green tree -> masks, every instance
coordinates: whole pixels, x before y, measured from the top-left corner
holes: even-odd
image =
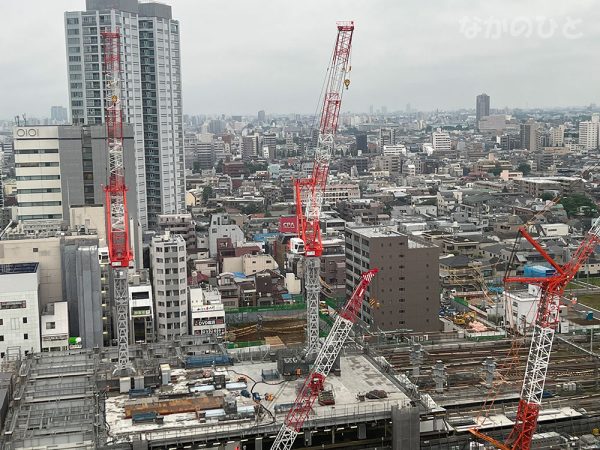
[[[501,166],[497,164],[496,164],[494,168],[490,171],[493,175],[498,176],[499,176],[502,170]]]
[[[544,201],[549,201],[554,199],[555,197],[555,195],[553,193],[549,192],[545,192],[541,195],[541,199]]]
[[[523,162],[518,165],[518,171],[522,172],[524,176],[527,176],[531,171],[531,166],[528,164],[524,162]]]
[[[206,204],[209,199],[212,198],[214,193],[213,190],[211,186],[206,186],[203,188],[202,195],[202,199],[204,204]]]
[[[573,194],[562,197],[560,201],[568,215],[570,217],[581,214],[587,217],[594,217],[597,213],[598,208],[593,200],[584,194]]]

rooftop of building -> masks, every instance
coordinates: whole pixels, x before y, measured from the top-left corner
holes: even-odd
[[[278,429],[285,413],[278,412],[280,407],[292,404],[296,398],[298,380],[288,381],[275,380],[271,382],[263,381],[262,374],[277,368],[277,362],[250,363],[246,362],[227,367],[225,373],[229,383],[235,383],[235,388],[212,391],[211,397],[233,396],[236,400],[238,407],[254,408],[255,404],[252,400],[239,395],[242,388],[257,393],[263,398],[266,393],[274,395],[271,401],[262,400],[262,405],[270,412],[253,420],[243,419],[225,421],[209,420],[201,424],[194,412],[180,413],[165,415],[164,425],[148,424],[133,424],[131,418],[126,418],[125,409],[127,405],[132,403],[126,394],[107,398],[106,406],[106,419],[115,440],[124,439],[134,433],[154,434],[179,433],[185,427],[186,433],[202,435],[213,434],[226,429],[252,430],[262,426],[269,427],[275,425],[274,430]],[[325,383],[325,388],[334,391],[335,405],[323,406],[316,403],[307,422],[323,423],[330,420],[341,419],[352,422],[354,418],[361,416],[365,417],[382,413],[389,413],[392,405],[406,405],[411,401],[404,393],[362,355],[341,357],[341,376],[329,376]],[[171,372],[174,382],[160,389],[160,393],[183,394],[190,394],[190,385],[201,386],[212,386],[212,377],[203,379],[203,375],[212,369],[196,370],[176,369]],[[356,395],[382,389],[387,394],[387,398],[359,402]],[[240,377],[244,377],[247,382],[236,383]],[[214,410],[205,416],[211,415],[220,411]]]

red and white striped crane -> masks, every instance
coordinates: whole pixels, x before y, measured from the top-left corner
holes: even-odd
[[[539,286],[539,295],[535,320],[533,324],[533,333],[520,396],[515,424],[505,443],[500,442],[474,429],[470,430],[472,434],[486,441],[503,450],[529,450],[536,428],[543,395],[554,335],[559,322],[559,310],[560,300],[568,283],[575,277],[580,268],[590,256],[600,242],[600,218],[597,218],[570,260],[562,266],[555,262],[539,243],[530,235],[524,227],[519,228],[519,235],[526,239],[555,271],[553,275],[545,277],[525,277],[517,276],[504,278],[505,283],[525,283]]]
[[[118,360],[115,372],[125,373],[131,370],[129,359],[129,321],[128,268],[133,259],[130,243],[129,230],[129,221],[126,197],[127,188],[125,181],[123,146],[123,120],[121,103],[120,31],[102,31],[104,57],[103,70],[105,89],[107,144],[109,163],[108,183],[105,187],[106,203],[105,207],[106,217],[106,230],[113,287],[113,292],[117,315]]]
[[[364,295],[372,279],[379,269],[372,269],[361,274],[361,279],[350,298],[339,312],[329,333],[323,345],[319,351],[312,369],[305,381],[302,388],[298,394],[293,407],[288,413],[281,428],[270,450],[287,450],[291,449],[298,434],[301,430],[305,421],[308,417],[319,394],[323,390],[325,381],[349,334],[360,313]]]
[[[307,310],[307,353],[316,353],[319,337],[319,303],[321,287],[320,282],[320,259],[323,249],[321,232],[319,220],[325,192],[330,162],[334,149],[334,140],[337,130],[343,92],[350,84],[346,76],[350,69],[349,65],[354,22],[337,22],[338,32],[331,62],[329,67],[320,117],[318,141],[314,156],[314,161],[311,178],[295,180],[296,211],[299,237],[303,243],[305,259],[305,286]]]

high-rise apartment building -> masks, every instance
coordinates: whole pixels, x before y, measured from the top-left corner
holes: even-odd
[[[259,154],[259,136],[256,134],[248,136],[242,136],[242,160],[249,161],[256,158]]]
[[[82,205],[102,205],[106,202],[103,187],[107,182],[107,166],[106,131],[104,125],[94,126],[42,126],[14,127],[13,131],[14,139],[15,165],[17,192],[17,218],[21,221],[53,220],[69,225],[71,207]],[[130,187],[127,193],[127,199],[130,210],[130,217],[137,223],[137,202],[135,178],[135,161],[132,129],[127,124],[124,128],[124,160],[126,181]]]
[[[133,125],[136,174],[137,209],[143,227],[155,228],[157,214],[179,212],[184,206],[185,197],[183,123],[181,99],[180,46],[179,22],[173,19],[170,6],[157,3],[140,3],[136,0],[86,0],[86,11],[65,12],[65,21],[71,118],[74,124],[100,124],[104,122],[105,92],[103,88],[102,49],[101,32],[106,31],[121,31],[121,57],[122,81],[121,101],[124,121]]]
[[[257,114],[257,118],[258,122],[264,123],[266,120],[266,114],[264,110],[259,110]]]
[[[540,134],[540,124],[531,119],[526,122],[520,125],[520,134],[521,148],[534,152],[538,150],[538,138]]]
[[[565,125],[562,124],[554,127],[551,127],[549,131],[550,139],[550,146],[555,147],[562,147],[564,144]]]
[[[150,256],[152,271],[157,329],[157,340],[172,340],[179,336],[188,333],[187,298],[186,243],[181,235],[172,235],[167,232],[163,235],[153,237],[150,247]]]
[[[373,329],[390,330],[402,328],[417,331],[430,331],[439,330],[438,316],[439,308],[439,247],[419,238],[395,231],[395,227],[362,227],[355,224],[348,224],[345,230],[346,262],[346,292],[349,296],[359,281],[361,273],[371,268],[379,268],[378,273],[367,290],[361,310],[361,319]]]
[[[599,140],[600,123],[599,123],[597,115],[594,115],[591,121],[586,121],[580,122],[579,127],[579,143],[584,146],[584,150],[594,150],[598,148]]]
[[[277,138],[275,133],[270,132],[268,133],[264,133],[262,137],[263,141],[262,145],[268,149],[268,158],[271,160],[275,159],[276,155]]]
[[[487,94],[483,93],[476,97],[476,119],[477,127],[479,127],[479,122],[481,118],[490,115],[490,98]]]

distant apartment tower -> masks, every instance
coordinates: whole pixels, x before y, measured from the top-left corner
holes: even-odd
[[[600,124],[598,120],[598,115],[594,115],[591,121],[586,121],[580,122],[579,127],[579,144],[583,145],[585,150],[594,150],[598,148],[599,140],[599,128]]]
[[[438,130],[432,133],[432,144],[436,152],[449,152],[451,149],[451,142],[449,134],[438,129]]]
[[[259,153],[259,138],[258,134],[247,136],[242,136],[242,160],[249,161],[258,157]]]
[[[382,150],[384,146],[395,145],[396,141],[396,137],[398,130],[397,128],[381,128],[379,132],[379,146]]]
[[[135,138],[134,143],[136,174],[137,205],[140,221],[144,227],[154,228],[159,213],[175,213],[184,208],[185,191],[180,49],[179,22],[172,19],[171,6],[157,3],[140,3],[136,0],[86,0],[86,11],[65,12],[66,45],[71,117],[74,124],[100,124],[104,122],[105,93],[103,89],[102,48],[101,32],[119,30],[121,34],[122,108],[125,122],[132,124]]]
[[[33,126],[13,128],[17,193],[17,219],[21,221],[30,221],[51,220],[69,225],[71,207],[83,205],[105,205],[105,195],[103,187],[107,182],[107,168],[106,131],[104,126],[69,126]],[[135,159],[132,128],[128,124],[124,128],[124,146],[126,183],[130,181],[127,199],[130,210],[130,216],[137,224],[137,202],[135,178]]]
[[[538,137],[540,134],[540,125],[536,122],[531,119],[526,122],[520,125],[520,136],[521,146],[523,149],[527,149],[532,152],[538,151]]]
[[[265,146],[268,150],[268,158],[272,160],[276,158],[276,147],[277,143],[276,134],[271,132],[269,133],[264,133],[263,136],[263,149]]]
[[[490,98],[487,94],[483,93],[476,97],[476,121],[477,127],[479,127],[479,123],[482,117],[489,116],[490,114]]]
[[[260,110],[259,112],[258,110],[257,118],[258,122],[260,122],[264,123],[266,120],[266,114],[264,110]]]
[[[361,310],[361,319],[375,330],[385,330],[408,329],[415,331],[432,331],[439,330],[438,318],[439,306],[439,248],[432,244],[417,238],[396,231],[391,227],[362,227],[355,224],[348,224],[345,230],[346,278],[346,294],[350,295],[359,281],[361,273],[371,268],[378,268],[379,272],[373,280],[367,292]]]
[[[355,135],[356,146],[357,150],[359,150],[363,152],[363,153],[368,151],[368,145],[367,134],[365,133],[358,133],[360,134]]]
[[[60,124],[67,123],[68,119],[68,113],[67,108],[66,108],[62,106],[52,106],[51,109],[51,121],[54,123]]]
[[[157,330],[157,337],[159,341],[172,340],[177,337],[188,333],[187,281],[186,250],[186,243],[181,235],[172,235],[167,232],[163,235],[153,237],[150,246],[150,256],[152,271]]]
[[[562,124],[554,127],[551,127],[549,131],[550,139],[550,146],[555,147],[562,147],[564,144],[565,125]]]

